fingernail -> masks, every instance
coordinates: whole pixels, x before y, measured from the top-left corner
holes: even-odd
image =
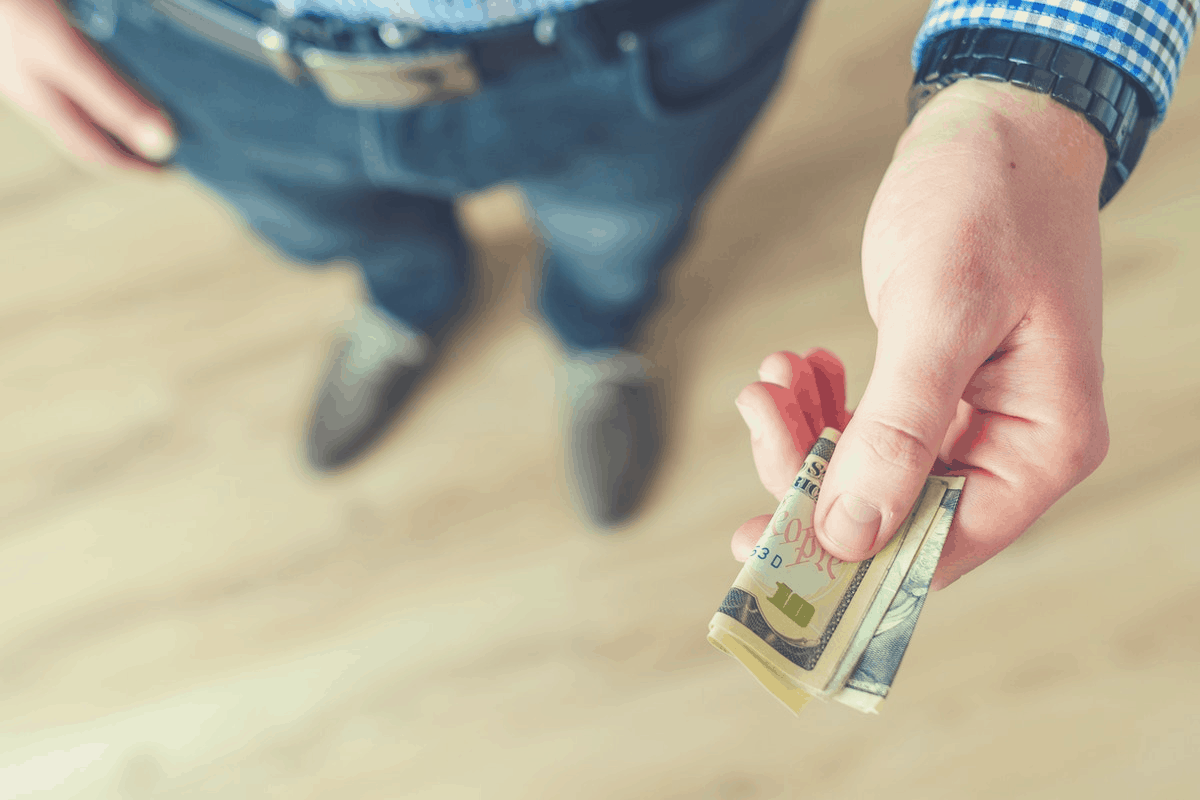
[[[861,500],[850,495],[842,495],[835,503],[826,521],[825,532],[830,542],[849,552],[864,553],[870,550],[879,532],[881,516],[878,510]]]
[[[735,401],[735,404],[744,421],[750,430],[752,438],[759,438],[761,429],[761,421],[756,413],[750,408]]]
[[[177,143],[172,135],[158,125],[152,124],[142,128],[138,133],[136,143],[138,151],[146,158],[151,161],[160,162],[169,158],[176,148]]]

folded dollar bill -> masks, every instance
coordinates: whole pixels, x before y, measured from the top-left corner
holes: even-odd
[[[770,691],[796,713],[813,696],[836,699],[862,711],[874,713],[888,691],[915,626],[947,534],[965,478],[930,476],[900,530],[876,556],[858,563],[843,562],[824,551],[814,533],[813,519],[821,483],[841,432],[827,427],[812,447],[801,470],[709,625],[709,642],[739,660]]]

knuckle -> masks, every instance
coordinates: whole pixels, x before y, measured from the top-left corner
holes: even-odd
[[[1082,469],[1081,476],[1091,475],[1103,462],[1107,455],[1110,444],[1110,437],[1107,425],[1103,420],[1092,426],[1086,446],[1079,455],[1078,462]]]
[[[1110,444],[1110,437],[1107,424],[1102,417],[1086,424],[1072,424],[1063,428],[1064,433],[1059,440],[1057,447],[1052,448],[1052,452],[1056,454],[1050,460],[1054,469],[1056,481],[1064,491],[1074,486],[1095,471],[1106,458]]]
[[[757,402],[760,397],[763,393],[762,388],[756,384],[748,384],[742,388],[735,399],[735,405],[740,406],[749,406]]]
[[[758,372],[762,380],[785,386],[790,385],[791,365],[786,354],[780,351],[766,356],[760,364]]]
[[[886,464],[901,470],[909,471],[927,468],[936,459],[936,455],[916,431],[916,427],[904,423],[877,418],[862,420],[866,425],[863,440],[878,459]]]
[[[1102,385],[1103,361],[1097,358],[1082,361],[1083,377],[1077,379],[1067,386],[1062,396],[1062,404],[1054,422],[1046,460],[1053,472],[1051,478],[1064,493],[1095,471],[1106,458],[1110,444],[1110,436],[1104,404]]]

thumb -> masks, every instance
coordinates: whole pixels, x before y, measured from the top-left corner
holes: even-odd
[[[920,329],[909,326],[893,332],[881,328],[874,369],[862,400],[837,443],[822,487],[814,517],[817,538],[828,552],[844,561],[860,561],[877,553],[891,538],[906,519],[936,461],[940,448],[957,411],[958,403],[977,364],[969,364],[972,357],[961,348],[954,349],[943,332],[921,333]]]

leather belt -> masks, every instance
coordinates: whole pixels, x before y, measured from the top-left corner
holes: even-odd
[[[303,41],[293,41],[285,31],[292,21],[269,13],[264,20],[214,0],[148,0],[155,10],[190,30],[240,56],[272,68],[287,82],[297,85],[309,79],[319,86],[331,102],[345,107],[402,108],[462,98],[478,92],[480,85],[480,63],[511,62],[525,58],[556,55],[556,17],[545,16],[537,20],[462,34],[437,33],[406,24],[385,23],[375,28],[381,45],[379,53],[348,52]],[[574,24],[583,24],[604,43],[611,43],[613,50],[628,49],[633,31],[654,24],[701,4],[701,0],[603,0],[568,13]]]

